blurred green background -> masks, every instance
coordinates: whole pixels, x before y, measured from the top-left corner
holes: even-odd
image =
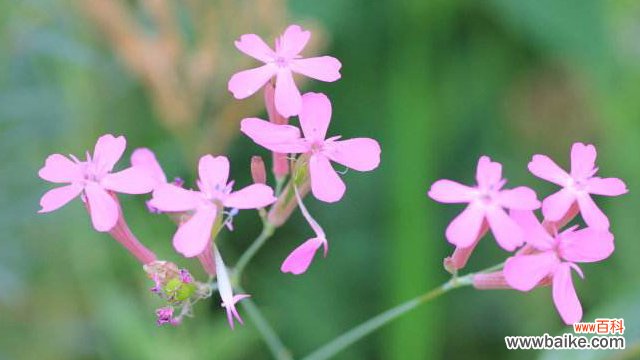
[[[39,197],[51,187],[36,176],[47,155],[54,152],[81,154],[103,133],[125,134],[129,150],[142,146],[153,148],[168,174],[192,181],[196,158],[205,151],[226,152],[232,159],[232,175],[240,185],[249,183],[249,158],[256,154],[269,158],[268,153],[237,133],[237,120],[263,114],[257,97],[237,103],[225,89],[229,74],[254,64],[233,49],[233,39],[246,32],[257,32],[270,40],[290,22],[314,27],[315,49],[304,54],[331,54],[343,61],[342,79],[335,84],[307,83],[305,89],[326,92],[333,101],[334,114],[330,134],[377,137],[383,148],[381,167],[371,173],[347,172],[348,192],[341,203],[329,205],[307,198],[308,207],[329,235],[330,253],[301,277],[281,274],[278,267],[288,252],[312,233],[297,212],[248,267],[243,284],[296,357],[302,356],[365,319],[447,280],[441,261],[452,250],[443,237],[445,227],[461,207],[436,204],[425,196],[430,183],[444,177],[472,183],[477,158],[484,153],[504,164],[504,173],[511,186],[521,184],[535,187],[541,199],[555,189],[526,172],[526,164],[534,153],[546,153],[566,167],[570,145],[577,140],[598,145],[600,174],[624,178],[631,192],[622,198],[597,200],[612,220],[617,252],[604,263],[583,265],[586,281],[575,280],[587,321],[599,317],[625,317],[627,329],[627,352],[566,352],[506,351],[503,336],[569,332],[554,310],[549,288],[530,292],[458,290],[418,309],[340,354],[341,359],[489,359],[640,358],[640,293],[639,242],[640,134],[640,2],[581,0],[441,0],[369,1],[365,0],[227,1],[118,1],[149,40],[164,36],[154,21],[158,3],[168,4],[185,55],[179,58],[177,79],[159,80],[145,73],[148,65],[170,59],[171,51],[149,55],[149,63],[138,68],[123,53],[144,57],[149,48],[128,47],[117,20],[110,36],[103,21],[114,14],[100,7],[91,16],[84,0],[29,0],[0,2],[0,359],[267,359],[270,355],[247,316],[247,324],[230,332],[217,298],[196,307],[196,316],[177,328],[155,326],[153,312],[160,302],[147,291],[151,285],[137,263],[108,236],[94,232],[79,200],[47,216],[37,214]],[[174,228],[168,219],[145,212],[144,197],[123,196],[123,207],[134,233],[162,257],[196,270],[199,264],[175,256],[169,244]],[[232,264],[260,231],[256,213],[244,212],[236,220],[236,229],[219,240],[228,263]],[[506,255],[490,238],[483,240],[467,267],[475,271],[503,260]],[[184,73],[185,62],[196,62],[200,45],[216,50],[215,71]],[[210,8],[215,16],[198,20],[219,30],[213,37],[194,24],[199,7]],[[167,98],[161,89],[176,82],[189,84],[188,91],[176,86]],[[182,114],[172,101],[182,94],[186,109]]]

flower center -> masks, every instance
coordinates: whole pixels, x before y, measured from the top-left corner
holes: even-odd
[[[493,201],[493,197],[491,193],[489,192],[484,192],[480,194],[478,198],[482,204],[487,205],[491,204]]]
[[[278,56],[275,60],[275,64],[280,68],[284,68],[288,66],[288,60],[285,58],[281,56]]]
[[[312,143],[311,148],[311,152],[315,154],[321,152],[324,148],[324,144],[325,143],[316,141],[317,142]]]
[[[586,180],[580,179],[571,179],[571,181],[569,185],[572,188],[577,191],[584,191],[586,187]]]

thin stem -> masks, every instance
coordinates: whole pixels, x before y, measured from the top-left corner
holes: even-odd
[[[478,273],[487,273],[496,271],[501,270],[504,266],[504,262],[500,263],[482,270],[477,272]]]
[[[277,334],[265,318],[256,305],[250,298],[247,298],[240,302],[240,304],[251,319],[267,345],[275,359],[280,360],[292,360],[293,358],[290,353]],[[241,287],[236,287],[237,291],[241,293],[246,293]]]
[[[236,281],[234,283],[239,283],[242,273],[248,264],[268,239],[272,236],[275,231],[275,226],[268,221],[264,221],[263,225],[263,229],[261,233],[247,249],[241,256],[237,263],[236,262],[234,277]]]
[[[330,358],[351,345],[377,330],[383,326],[422,304],[426,303],[456,288],[472,285],[473,281],[473,276],[477,273],[472,273],[461,277],[454,277],[449,280],[440,286],[424,294],[405,302],[378,315],[370,319],[341,335],[303,358],[303,360],[324,360]],[[479,273],[501,269],[504,264],[499,264],[478,272]]]
[[[278,197],[281,193],[286,180],[286,177],[284,176],[282,177],[277,177],[276,182],[275,196]]]

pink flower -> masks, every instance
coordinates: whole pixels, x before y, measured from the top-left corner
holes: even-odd
[[[246,34],[241,36],[239,40],[235,42],[236,47],[242,52],[266,64],[254,69],[242,71],[233,75],[228,84],[228,88],[233,94],[236,99],[243,99],[255,93],[273,77],[276,76],[275,93],[275,105],[278,112],[285,117],[297,115],[301,109],[301,96],[293,78],[293,73],[298,73],[317,80],[328,82],[334,82],[340,78],[341,63],[335,58],[328,56],[305,58],[301,58],[300,54],[309,40],[311,35],[309,31],[304,31],[299,25],[290,25],[276,42],[274,51],[258,36],[254,34]]]
[[[312,261],[316,252],[320,247],[324,247],[324,256],[326,257],[328,250],[328,244],[325,233],[319,224],[312,218],[302,200],[296,187],[294,187],[295,195],[299,206],[303,215],[315,233],[315,237],[308,240],[291,252],[281,266],[281,271],[285,273],[289,272],[296,275],[306,272]]]
[[[570,324],[580,321],[582,314],[582,308],[574,288],[571,276],[572,268],[583,278],[583,274],[576,262],[588,263],[600,261],[610,256],[614,249],[614,239],[612,234],[607,231],[590,227],[579,230],[574,227],[554,236],[549,235],[538,221],[533,213],[529,211],[513,211],[512,216],[525,230],[527,244],[533,247],[537,251],[531,254],[513,256],[506,261],[503,272],[508,285],[515,289],[522,291],[529,291],[548,278],[552,280],[552,294],[555,305],[564,322]]]
[[[300,138],[300,131],[296,127],[289,125],[278,125],[256,118],[244,119],[241,124],[241,131],[251,138],[256,143],[272,151],[283,153],[309,154],[308,165],[310,175],[312,192],[317,199],[327,202],[335,202],[343,198],[346,186],[332,166],[330,160],[358,171],[369,171],[375,169],[380,163],[380,147],[376,140],[368,138],[356,138],[345,140],[338,140],[340,136],[325,138],[331,117],[331,104],[326,95],[318,93],[306,93],[302,98],[302,108],[299,117],[304,138]]]
[[[446,229],[446,237],[449,242],[461,248],[471,247],[478,239],[485,221],[487,221],[490,228],[499,245],[507,251],[512,251],[523,244],[523,233],[519,226],[508,216],[504,209],[533,210],[540,207],[540,203],[537,199],[534,191],[529,188],[521,186],[513,189],[503,190],[506,180],[502,179],[502,164],[492,161],[487,155],[479,158],[476,175],[478,185],[474,188],[449,180],[438,180],[431,187],[428,194],[434,200],[443,203],[469,203],[466,209],[453,220]]]
[[[624,194],[628,191],[624,182],[617,178],[602,178],[594,176],[598,169],[595,164],[597,154],[594,146],[581,143],[574,143],[571,150],[571,170],[570,175],[562,169],[552,160],[548,157],[543,155],[534,155],[528,166],[529,170],[536,176],[561,186],[564,188],[543,200],[542,211],[546,221],[559,221],[569,210],[572,205],[577,202],[586,224],[592,227],[603,229],[609,229],[609,220],[593,201],[590,194],[608,196],[618,196]]]
[[[206,248],[217,216],[221,215],[221,210],[225,207],[240,209],[250,209],[261,208],[271,204],[276,200],[270,187],[262,184],[254,184],[237,191],[232,191],[233,182],[228,182],[229,170],[229,160],[223,156],[214,157],[210,155],[204,155],[199,162],[199,178],[198,185],[199,191],[184,189],[172,184],[165,184],[158,187],[153,191],[153,196],[150,202],[151,206],[165,212],[178,212],[193,211],[192,217],[180,226],[173,239],[174,248],[186,257],[193,257],[202,253]]]
[[[227,269],[217,248],[218,247],[214,247],[214,255],[217,277],[218,290],[222,300],[221,306],[226,309],[228,322],[233,330],[234,326],[234,318],[242,324],[243,322],[234,305],[241,300],[251,296],[250,295],[244,294],[233,295],[233,290]]]
[[[119,215],[119,205],[112,196],[111,192],[117,192],[129,194],[141,194],[151,192],[155,182],[144,172],[134,166],[118,172],[112,172],[114,166],[124,152],[127,143],[123,136],[115,137],[109,134],[98,138],[92,157],[87,151],[86,161],[81,161],[70,154],[71,159],[59,154],[52,154],[46,160],[44,167],[40,169],[39,176],[43,179],[54,183],[69,184],[52,190],[44,194],[40,201],[41,208],[38,213],[44,213],[56,210],[69,202],[78,195],[83,194],[82,200],[87,203],[94,228],[98,231],[105,232],[109,231],[116,225]]]

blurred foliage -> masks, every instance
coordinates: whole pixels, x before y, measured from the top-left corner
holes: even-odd
[[[484,153],[503,163],[508,183],[533,186],[542,198],[554,189],[526,172],[526,164],[533,153],[545,153],[567,166],[569,145],[577,140],[598,144],[600,173],[624,178],[632,192],[621,198],[599,200],[611,219],[618,249],[608,261],[584,266],[586,280],[576,282],[588,321],[598,317],[625,317],[628,331],[627,346],[637,349],[639,318],[639,234],[640,142],[640,5],[637,1],[558,0],[432,0],[368,1],[362,0],[290,1],[288,11],[261,1],[169,1],[186,54],[179,63],[180,74],[201,43],[214,48],[218,69],[199,89],[198,108],[187,98],[191,131],[167,124],[169,113],[161,106],[149,80],[134,67],[80,0],[30,0],[0,3],[0,228],[0,359],[134,359],[269,358],[268,352],[251,323],[230,332],[217,299],[196,307],[196,316],[177,328],[157,328],[152,313],[158,304],[140,267],[107,236],[93,232],[78,200],[51,215],[36,215],[39,196],[50,187],[35,176],[48,153],[82,153],[104,132],[127,135],[129,150],[143,145],[154,149],[169,175],[193,180],[194,160],[204,151],[228,152],[232,159],[232,176],[241,184],[248,184],[250,155],[269,155],[236,132],[239,119],[259,113],[259,97],[237,103],[225,89],[229,74],[251,63],[235,51],[232,40],[247,31],[273,36],[289,21],[313,27],[319,41],[313,48],[337,56],[344,64],[342,80],[334,84],[312,83],[307,89],[328,93],[334,104],[332,134],[378,137],[383,147],[382,165],[373,173],[347,172],[348,193],[342,202],[330,206],[308,199],[309,208],[328,233],[332,250],[301,278],[280,274],[279,263],[310,232],[298,213],[276,235],[248,268],[244,285],[295,354],[301,356],[359,322],[446,279],[440,263],[451,250],[442,236],[447,223],[461,209],[432,203],[425,195],[431,181],[444,177],[471,183],[476,159]],[[343,352],[341,359],[505,358],[565,358],[565,353],[505,350],[503,336],[567,332],[554,309],[548,288],[527,293],[461,289],[417,311]],[[133,231],[162,257],[196,269],[198,263],[179,258],[171,249],[172,224],[162,217],[146,213],[142,197],[124,197],[123,205]],[[233,263],[259,231],[257,215],[245,212],[237,219],[236,230],[220,240],[229,263]],[[121,1],[147,40],[154,28],[149,6],[158,1]],[[506,254],[485,238],[469,263],[469,269],[479,269],[502,260]],[[216,30],[199,31],[187,7],[197,3],[216,17],[202,23]],[[571,358],[633,358],[634,354],[579,352]]]

